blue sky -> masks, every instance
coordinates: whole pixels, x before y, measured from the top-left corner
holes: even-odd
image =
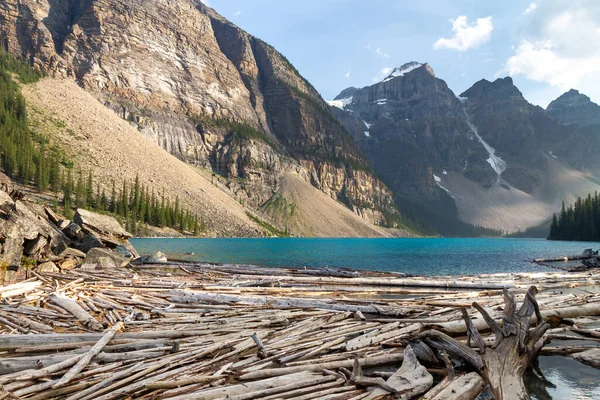
[[[529,101],[544,107],[552,100],[571,88],[578,89],[600,104],[600,0],[507,0],[503,1],[457,0],[306,0],[301,2],[282,0],[206,0],[207,4],[240,27],[271,44],[284,54],[328,101],[348,86],[368,86],[390,69],[410,61],[429,62],[439,78],[444,79],[455,93],[459,94],[481,78],[491,80],[510,75]]]

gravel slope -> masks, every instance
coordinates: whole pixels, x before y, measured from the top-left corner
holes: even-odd
[[[248,218],[243,207],[228,195],[214,186],[191,167],[160,148],[82,89],[74,81],[46,78],[35,84],[23,87],[22,91],[28,103],[30,118],[34,127],[44,132],[63,149],[75,158],[76,168],[93,169],[94,177],[109,191],[113,178],[118,184],[125,179],[133,180],[138,172],[141,182],[149,185],[157,191],[164,191],[173,202],[178,195],[183,205],[195,212],[206,221],[211,236],[226,237],[247,237],[262,236],[262,229]]]

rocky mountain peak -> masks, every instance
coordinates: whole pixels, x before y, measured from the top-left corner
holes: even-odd
[[[425,70],[431,74],[431,75],[435,76],[433,71],[425,62],[425,64],[414,61],[406,63],[399,67],[394,68],[390,75],[387,76],[382,82],[387,82],[395,78],[404,76],[404,75],[409,73],[415,70],[425,66]]]
[[[333,99],[336,101],[350,98],[351,97],[360,89],[355,87],[350,87],[346,89],[345,89],[337,96]]]
[[[471,88],[461,94],[460,97],[467,98],[472,100],[476,99],[480,101],[504,101],[509,100],[526,101],[522,93],[515,85],[511,77],[506,77],[504,78],[500,78],[492,82],[485,79],[483,79],[474,84]]]
[[[575,89],[571,89],[550,103],[546,111],[550,117],[556,120],[563,125],[572,125],[577,124],[581,126],[587,126],[600,124],[600,106],[592,101],[589,97]]]

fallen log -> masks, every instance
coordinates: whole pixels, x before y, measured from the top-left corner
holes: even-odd
[[[303,371],[315,371],[332,370],[342,368],[351,368],[355,361],[351,359],[346,360],[336,361],[321,363],[317,363],[293,367],[287,367],[271,369],[265,369],[247,373],[240,376],[239,379],[244,380],[250,380],[261,379],[295,373]],[[394,364],[400,362],[404,359],[403,353],[394,353],[389,355],[363,358],[359,359],[360,365],[364,367],[369,366],[376,366],[390,364]]]
[[[75,316],[84,326],[89,328],[93,330],[101,330],[103,329],[102,325],[78,304],[71,299],[61,294],[57,293],[53,293],[53,294],[49,296],[48,300],[53,303],[64,309]]]
[[[109,329],[100,340],[97,344],[96,344],[85,354],[81,358],[56,384],[52,386],[55,389],[65,385],[70,382],[73,378],[87,366],[92,359],[94,357],[107,345],[114,336],[116,332],[122,329],[124,325],[123,322],[119,322]]]

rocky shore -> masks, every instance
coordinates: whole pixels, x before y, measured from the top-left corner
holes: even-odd
[[[69,220],[53,211],[49,207],[25,200],[21,192],[5,183],[4,190],[0,190],[0,284],[8,284],[36,277],[40,273],[56,273],[69,271],[77,267],[84,270],[97,269],[112,269],[126,266],[132,259],[140,257],[128,240],[132,235],[123,229],[117,220],[110,216],[98,214],[82,209],[77,209],[73,220]]]

